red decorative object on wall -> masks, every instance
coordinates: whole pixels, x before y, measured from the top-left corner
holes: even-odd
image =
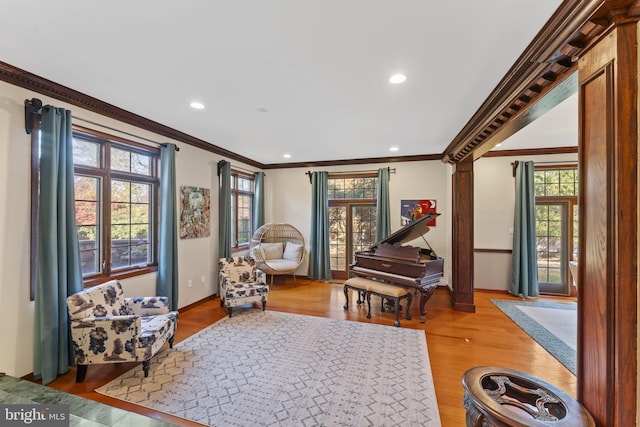
[[[435,213],[436,211],[437,203],[435,199],[421,199],[419,200],[401,200],[401,226],[407,225],[429,213]],[[436,218],[434,218],[426,223],[427,226],[436,226]]]

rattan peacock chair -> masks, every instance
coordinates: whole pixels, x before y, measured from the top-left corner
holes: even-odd
[[[249,253],[256,261],[257,268],[272,276],[270,284],[273,285],[273,275],[281,275],[292,274],[295,281],[295,271],[300,266],[303,261],[305,253],[305,245],[304,238],[298,229],[291,224],[281,223],[267,223],[257,229],[251,240]]]

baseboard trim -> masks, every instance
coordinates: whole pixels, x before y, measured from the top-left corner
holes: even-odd
[[[475,288],[475,291],[478,291],[488,293],[508,294],[511,295],[508,290],[493,289],[483,288]]]
[[[206,302],[214,299],[218,297],[216,294],[205,297],[205,298],[202,299],[183,307],[179,308],[177,312],[182,313],[198,306],[205,303]]]
[[[476,311],[475,304],[463,303],[454,303],[454,310],[459,311],[473,313],[477,312]]]

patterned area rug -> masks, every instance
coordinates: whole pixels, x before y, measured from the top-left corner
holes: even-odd
[[[490,299],[493,303],[575,375],[576,371],[577,325],[577,304],[573,302],[569,303],[554,303],[546,302]]]
[[[149,377],[145,379],[140,365],[95,391],[112,397],[208,425],[225,426],[441,426],[424,331],[325,318],[251,309],[238,311],[231,319],[227,317],[152,359]]]

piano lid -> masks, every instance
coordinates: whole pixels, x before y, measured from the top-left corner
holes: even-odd
[[[425,224],[440,215],[439,213],[428,213],[423,217],[405,226],[393,233],[386,238],[378,242],[371,247],[373,248],[383,243],[394,245],[396,245],[411,241],[421,237],[424,239],[423,235],[429,231],[429,227]]]

